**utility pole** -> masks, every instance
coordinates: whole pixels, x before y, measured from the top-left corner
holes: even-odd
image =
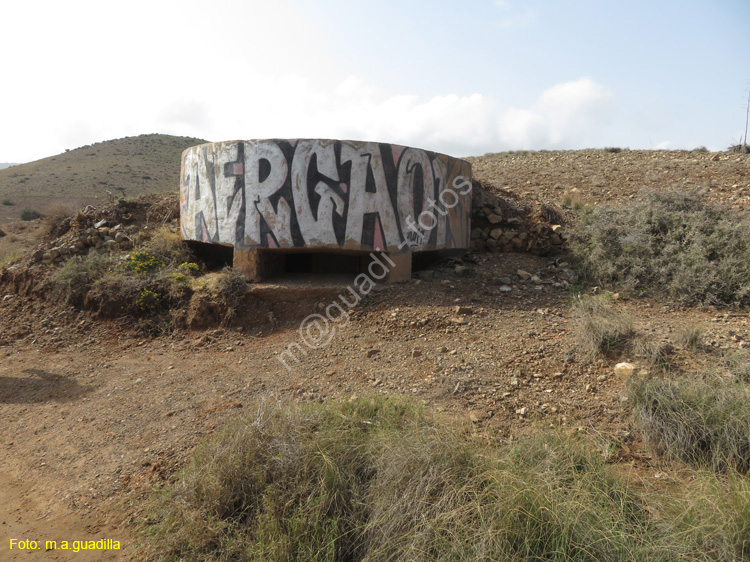
[[[745,152],[749,152],[747,143],[748,125],[750,121],[750,89],[748,89],[748,98],[746,114],[746,123],[744,139],[743,145],[745,150]]]

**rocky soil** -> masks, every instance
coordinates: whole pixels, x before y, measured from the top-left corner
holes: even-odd
[[[500,187],[507,188],[526,201],[541,203],[555,202],[571,206],[586,203],[592,204],[615,203],[636,197],[642,189],[675,189],[696,188],[705,190],[713,198],[738,209],[746,210],[750,209],[750,175],[748,155],[728,152],[718,153],[691,151],[655,151],[607,149],[605,150],[517,152],[498,153],[468,159],[472,164],[474,177],[491,181]]]
[[[472,253],[416,273],[409,283],[377,287],[353,309],[348,321],[330,322],[320,349],[307,347],[293,359],[284,354],[292,343],[301,343],[300,323],[311,313],[320,313],[343,294],[346,286],[322,280],[295,286],[250,285],[248,298],[231,325],[143,337],[123,320],[101,321],[84,312],[48,302],[46,295],[9,282],[0,287],[0,422],[5,429],[0,438],[0,559],[35,560],[42,554],[9,552],[8,538],[119,538],[125,550],[109,553],[112,559],[126,559],[138,541],[127,521],[142,511],[142,500],[154,485],[168,481],[188,458],[197,443],[213,434],[227,417],[240,414],[254,400],[325,400],[367,393],[406,395],[501,440],[545,426],[610,435],[620,444],[618,464],[652,479],[663,469],[633,434],[623,381],[614,374],[615,362],[636,357],[591,357],[583,353],[570,300],[575,274],[566,263],[565,238],[583,204],[621,203],[645,188],[703,187],[711,197],[743,210],[750,204],[750,157],[726,153],[592,150],[588,151],[505,153],[470,159],[486,194],[477,206]],[[636,318],[636,331],[655,342],[672,342],[676,367],[704,361],[715,351],[745,347],[750,338],[745,310],[686,309],[669,302],[621,298],[617,304]],[[706,350],[681,349],[674,336],[683,326],[704,326]],[[43,252],[62,246],[95,226],[87,223],[39,244]],[[49,560],[87,560],[81,553],[46,552]],[[30,252],[21,266],[27,270],[57,267],[43,264]]]

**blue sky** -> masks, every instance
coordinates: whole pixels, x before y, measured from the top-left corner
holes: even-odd
[[[441,1],[249,0],[131,0],[126,3],[39,0],[3,7],[2,48],[4,77],[0,95],[0,162],[26,162],[98,141],[152,132],[194,136],[214,141],[274,137],[347,138],[399,143],[461,156],[516,149],[569,149],[611,146],[638,148],[694,148],[702,145],[721,151],[743,135],[750,76],[747,37],[750,26],[750,0],[682,1],[505,0]]]

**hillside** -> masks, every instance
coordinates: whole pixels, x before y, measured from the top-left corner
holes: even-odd
[[[181,152],[188,147],[206,142],[200,139],[156,134],[149,134],[97,143],[74,149],[58,155],[0,170],[0,200],[11,202],[0,207],[0,223],[16,219],[21,208],[29,208],[43,212],[56,205],[78,208],[107,198],[107,190],[119,197],[124,189],[127,196],[172,191],[177,191]]]
[[[479,157],[468,157],[474,177],[508,189],[520,197],[570,207],[578,207],[584,204],[620,203],[635,197],[644,189],[704,189],[710,198],[740,210],[750,210],[750,169],[746,155],[729,152],[714,153],[698,151],[636,150],[611,148],[567,151],[516,151],[489,154]]]

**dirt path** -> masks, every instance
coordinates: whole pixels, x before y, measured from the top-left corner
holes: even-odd
[[[75,514],[25,479],[13,477],[4,469],[0,473],[0,559],[4,561],[23,561],[40,560],[60,562],[74,561],[79,562],[113,561],[125,560],[126,550],[81,550],[82,541],[111,539],[126,549],[129,545],[129,535],[117,525],[103,523],[95,518]],[[100,547],[117,546],[113,541],[108,544],[100,543]]]

